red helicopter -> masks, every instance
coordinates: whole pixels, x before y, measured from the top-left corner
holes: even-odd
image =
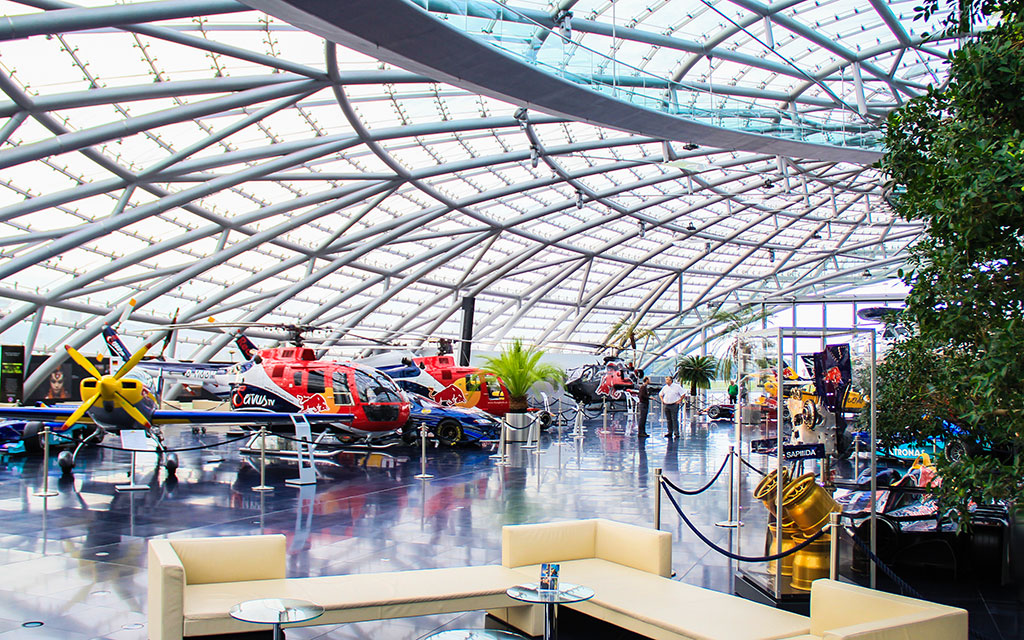
[[[319,414],[343,413],[355,416],[350,424],[333,427],[351,435],[372,439],[391,434],[402,427],[409,419],[411,404],[397,384],[386,375],[372,368],[349,362],[318,359],[314,349],[303,346],[303,333],[321,329],[310,325],[288,325],[264,323],[203,323],[177,326],[172,328],[206,328],[212,326],[238,329],[236,343],[247,362],[241,364],[232,386],[230,401],[232,408],[251,411],[292,412]],[[292,345],[260,350],[239,330],[251,327],[287,330]]]
[[[397,381],[404,388],[431,398],[440,404],[470,408],[474,406],[500,418],[509,412],[509,396],[503,381],[495,375],[482,372],[478,367],[457,365],[452,352],[452,339],[442,337],[439,341],[438,355],[419,357],[411,355],[391,354],[366,358],[363,362],[378,369]]]

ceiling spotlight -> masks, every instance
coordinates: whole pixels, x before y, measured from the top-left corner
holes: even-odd
[[[584,196],[583,191],[577,190],[576,195],[576,205],[577,209],[583,209],[584,203]]]
[[[817,231],[813,233],[811,237],[813,239],[821,239],[820,233],[818,233]]]
[[[768,251],[769,261],[774,264],[775,258],[775,253],[773,249],[769,249]]]
[[[528,109],[525,107],[519,107],[513,114],[514,119],[521,122],[526,122],[528,119]]]
[[[538,148],[534,145],[531,145],[530,149],[531,153],[531,165],[533,168],[537,168],[539,164],[539,158],[540,156]]]
[[[690,222],[689,222],[687,227],[687,231],[696,231],[696,228],[692,221]]]
[[[691,151],[699,149],[699,145],[698,145],[694,143],[690,142],[683,145],[683,149],[688,150],[686,151]]]
[[[861,274],[864,279],[870,279],[872,276],[870,270],[866,269]]]
[[[766,179],[763,184],[763,188],[765,189],[769,189],[773,187],[775,185],[774,184],[771,180],[767,179]]]
[[[705,245],[705,251],[707,255],[711,252],[712,244],[711,242],[706,242]]]
[[[643,220],[639,221],[639,234],[642,239],[645,236],[646,226]]]

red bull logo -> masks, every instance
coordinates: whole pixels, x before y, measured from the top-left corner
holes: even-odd
[[[599,386],[595,389],[597,394],[607,396],[615,401],[620,398],[622,394],[621,390],[614,385],[614,375],[611,371],[602,376]]]
[[[298,396],[302,403],[302,411],[305,413],[326,413],[331,410],[322,394],[313,394],[308,396]]]
[[[462,389],[453,385],[449,385],[444,389],[434,394],[433,399],[440,404],[447,406],[453,406],[466,402],[466,397]]]

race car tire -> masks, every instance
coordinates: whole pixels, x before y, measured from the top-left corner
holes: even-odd
[[[439,441],[444,445],[453,446],[462,441],[464,437],[463,430],[460,424],[454,420],[444,420],[436,427],[436,434]]]
[[[708,408],[707,414],[710,419],[715,420],[719,419],[722,414],[721,408],[717,405],[713,405]]]
[[[22,438],[26,452],[31,454],[42,453],[44,445],[42,432],[43,430],[43,424],[40,422],[27,422],[23,431]]]
[[[943,452],[945,459],[950,463],[956,463],[963,459],[968,453],[968,449],[965,443],[958,439],[951,439],[946,445]]]

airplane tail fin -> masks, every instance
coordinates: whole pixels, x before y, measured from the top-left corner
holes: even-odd
[[[102,328],[102,333],[107,344],[110,352],[113,357],[119,358],[126,362],[131,358],[132,354],[126,347],[114,329],[108,325]]]

